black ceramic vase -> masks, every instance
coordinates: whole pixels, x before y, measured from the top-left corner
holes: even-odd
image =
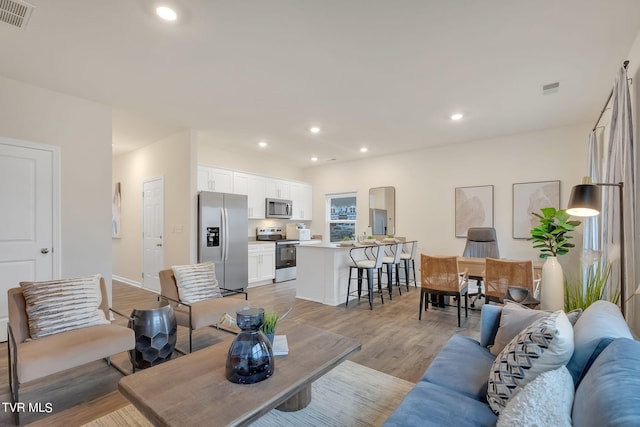
[[[229,350],[226,363],[226,378],[233,383],[244,384],[253,384],[269,378],[275,370],[274,359],[272,348],[264,333],[259,330],[264,320],[264,310],[260,308],[246,307],[236,311],[236,322],[241,331],[233,341]]]

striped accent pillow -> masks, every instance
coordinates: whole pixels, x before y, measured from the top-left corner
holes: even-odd
[[[102,301],[100,286],[100,274],[85,277],[39,282],[21,282],[20,284],[25,298],[31,339],[38,339],[50,335],[85,327],[110,323],[106,318],[103,310],[99,308]]]
[[[493,412],[499,415],[506,405],[510,398],[526,385],[545,372],[557,369],[567,364],[573,353],[574,347],[572,326],[565,313],[559,310],[546,317],[541,318],[535,321],[509,342],[496,358],[490,370],[487,388],[487,400]]]
[[[222,297],[218,282],[215,275],[214,266],[214,262],[206,262],[201,264],[172,266],[178,289],[178,293],[181,301],[188,303],[193,303],[213,298],[218,298]]]

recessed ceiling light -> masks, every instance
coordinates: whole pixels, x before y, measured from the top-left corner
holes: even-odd
[[[260,141],[258,144],[259,146],[264,148],[265,147],[268,145],[267,142],[263,141]]]
[[[318,157],[314,157],[316,156],[312,157],[311,156],[311,160],[312,162],[316,162],[318,161]]]
[[[363,147],[361,149],[360,147],[360,152],[365,153],[369,150],[367,149],[369,148]]]
[[[167,21],[174,21],[177,19],[177,15],[175,11],[172,9],[168,7],[164,6],[161,6],[156,8],[156,14],[161,18]]]
[[[309,131],[314,134],[317,134],[321,131],[320,127],[316,126],[314,126],[309,128]]]
[[[450,116],[451,120],[457,121],[462,119],[463,118],[463,114],[461,113],[456,113]]]

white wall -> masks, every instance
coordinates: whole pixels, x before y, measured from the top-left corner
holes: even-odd
[[[585,174],[589,124],[575,126],[427,149],[396,155],[305,169],[305,178],[312,183],[314,192],[312,233],[324,235],[325,193],[356,190],[358,195],[357,208],[358,214],[357,233],[362,234],[368,225],[368,190],[373,187],[392,186],[396,187],[396,235],[419,240],[420,251],[436,255],[462,254],[466,239],[454,237],[454,189],[458,187],[484,185],[494,185],[494,221],[502,257],[516,259],[537,259],[538,253],[527,240],[513,240],[512,235],[512,183],[554,180],[561,180],[561,207],[566,207],[572,186],[580,182],[580,178]],[[572,259],[570,254],[560,259],[565,264]],[[580,236],[575,236],[576,243],[580,243]]]
[[[46,90],[8,79],[0,76],[0,136],[61,147],[61,247],[53,249],[61,253],[61,277],[69,277],[100,272],[107,281],[110,293],[111,285],[111,108],[86,100]]]
[[[195,160],[195,145],[192,141],[192,131],[182,131],[133,152],[116,157],[113,161],[113,184],[120,181],[122,189],[121,239],[113,239],[113,275],[136,284],[141,283],[142,263],[142,184],[144,179],[163,176],[165,186],[164,209],[165,221],[164,240],[165,256],[164,263],[167,268],[173,265],[195,262],[195,177],[196,173]]]

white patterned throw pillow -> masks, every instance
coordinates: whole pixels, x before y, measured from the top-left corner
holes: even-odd
[[[215,276],[214,265],[213,261],[204,263],[189,265],[182,265],[172,266],[178,289],[178,293],[181,301],[188,303],[193,303],[214,298],[218,298],[222,297],[218,282]]]
[[[560,427],[571,427],[572,423],[571,414],[574,397],[574,383],[571,375],[566,367],[563,366],[557,369],[543,373],[515,393],[507,403],[498,420],[497,427],[510,427],[514,426],[525,427],[549,426]]]
[[[487,399],[491,409],[499,415],[518,387],[522,387],[533,380],[542,373],[559,368],[567,363],[573,354],[573,329],[565,313],[561,311],[556,311],[550,316],[539,319],[525,329],[506,345],[494,361],[490,371],[487,392]]]
[[[91,326],[111,323],[106,318],[103,310],[99,308],[102,301],[100,286],[101,275],[90,276],[68,279],[39,282],[20,282],[26,304],[26,309],[31,339],[38,339],[50,335]]]

